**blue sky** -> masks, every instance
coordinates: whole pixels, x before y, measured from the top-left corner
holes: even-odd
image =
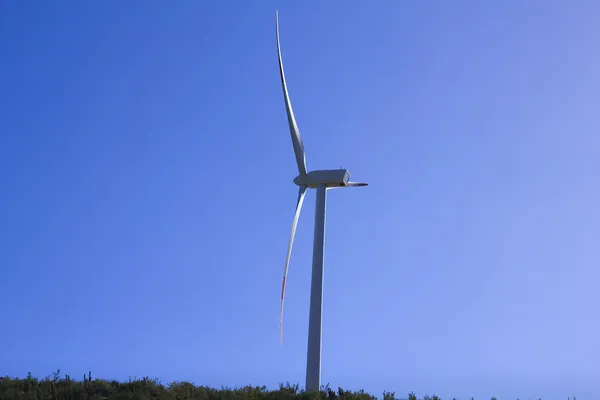
[[[422,2],[388,1],[300,2],[26,2],[7,0],[0,3],[0,252],[2,317],[0,374],[44,376],[58,369],[77,377],[90,369],[95,376],[119,379],[146,375],[166,381],[188,380],[213,386],[269,385],[287,381],[304,384],[315,193],[309,191],[299,223],[286,294],[283,347],[279,343],[279,298],[285,253],[297,192],[292,179],[297,174],[278,74],[274,10],[279,9],[282,52],[292,103],[306,149],[308,169],[347,167],[355,180],[370,182],[367,188],[330,191],[327,210],[322,381],[342,388],[438,394],[446,398],[534,398],[598,397],[599,364],[600,192],[598,187],[600,104],[599,5],[591,1]]]

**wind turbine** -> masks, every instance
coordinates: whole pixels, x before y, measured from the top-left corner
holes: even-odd
[[[350,175],[348,170],[344,169],[307,171],[304,147],[293,112],[287,88],[281,56],[279,37],[278,12],[276,12],[276,33],[280,74],[292,142],[299,173],[292,181],[300,188],[287,251],[282,286],[280,316],[280,340],[282,344],[282,332],[284,297],[290,257],[298,220],[305,195],[308,188],[317,190],[315,217],[313,251],[308,341],[306,379],[305,391],[318,391],[320,387],[322,320],[322,307],[325,229],[326,205],[326,189],[364,186],[368,183],[349,182]]]

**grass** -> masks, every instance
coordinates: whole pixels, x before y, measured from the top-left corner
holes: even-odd
[[[317,392],[308,392],[301,390],[299,386],[290,384],[282,385],[276,390],[267,390],[266,386],[258,387],[247,386],[233,389],[227,388],[217,389],[205,386],[197,386],[189,382],[173,382],[164,386],[159,380],[147,378],[133,379],[123,382],[112,380],[92,379],[91,372],[80,381],[74,380],[68,375],[61,377],[60,370],[43,379],[32,377],[30,373],[26,378],[20,378],[0,377],[0,400],[243,400],[247,399],[256,400],[290,400],[294,399],[309,400],[377,400],[377,397],[362,391],[346,391],[340,388],[333,390],[327,386],[323,387]],[[394,392],[384,392],[381,400],[442,400],[436,395],[419,398],[413,392],[408,394],[406,398],[397,398]],[[491,400],[497,399],[493,396]]]
[[[376,397],[363,391],[346,391],[340,388],[333,390],[327,386],[323,387],[319,392],[308,392],[301,390],[299,386],[290,384],[280,385],[279,390],[269,390],[265,387],[257,387],[247,386],[233,389],[227,388],[216,389],[204,386],[197,386],[188,382],[174,382],[167,385],[161,384],[158,380],[146,378],[140,379],[133,379],[123,382],[98,379],[92,379],[91,373],[84,375],[82,380],[74,380],[69,376],[61,377],[59,371],[43,379],[39,379],[31,376],[22,379],[18,378],[0,377],[0,400],[222,400],[240,400],[244,399],[261,400],[290,400],[294,399],[313,400],[376,400]],[[393,392],[384,392],[382,400],[398,400]],[[436,396],[425,396],[421,400],[441,400]],[[414,393],[410,393],[406,400],[419,400]]]

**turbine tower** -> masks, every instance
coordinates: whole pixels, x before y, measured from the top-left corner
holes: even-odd
[[[298,198],[287,251],[282,286],[280,316],[280,340],[282,344],[282,332],[284,297],[288,270],[291,252],[300,212],[306,192],[308,188],[317,189],[315,216],[312,269],[309,324],[307,357],[306,380],[305,391],[317,391],[320,389],[322,312],[324,253],[326,204],[326,189],[366,186],[366,183],[354,182],[349,181],[350,175],[347,169],[307,171],[304,148],[291,105],[287,88],[281,56],[279,37],[278,13],[276,13],[276,33],[281,81],[291,137],[299,174],[293,181],[299,188]]]

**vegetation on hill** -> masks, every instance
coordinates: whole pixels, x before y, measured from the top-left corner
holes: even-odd
[[[204,386],[197,386],[188,382],[176,382],[166,385],[161,384],[158,380],[146,378],[140,379],[131,379],[125,382],[112,381],[100,379],[92,379],[91,372],[80,381],[74,380],[68,375],[61,379],[60,370],[43,379],[38,379],[29,375],[25,379],[5,377],[0,377],[0,400],[247,400],[291,400],[295,399],[308,400],[377,400],[377,397],[362,391],[346,391],[340,388],[333,390],[327,386],[323,387],[319,392],[307,392],[300,389],[298,385],[280,385],[279,390],[269,390],[265,387],[256,387],[248,386],[234,389],[226,388],[217,389]],[[397,398],[394,392],[384,392],[381,400],[442,400],[436,395],[419,398],[413,392],[402,398]],[[491,400],[497,400],[494,396]]]
[[[24,379],[4,377],[0,377],[0,400],[244,400],[248,399],[257,400],[290,400],[294,399],[311,400],[376,400],[376,397],[362,391],[354,392],[341,389],[333,390],[328,387],[324,387],[318,392],[306,392],[300,389],[298,385],[282,384],[278,390],[269,390],[265,387],[255,387],[249,386],[233,389],[226,388],[216,389],[204,386],[197,386],[188,382],[174,382],[165,386],[155,379],[144,378],[140,379],[131,379],[125,382],[111,381],[99,379],[92,379],[91,373],[84,375],[81,381],[74,380],[68,375],[61,379],[59,371],[43,379],[38,379],[30,375]],[[384,392],[382,400],[397,400],[394,392]],[[425,396],[421,400],[440,400],[437,396]],[[414,393],[410,393],[406,400],[419,400]]]

